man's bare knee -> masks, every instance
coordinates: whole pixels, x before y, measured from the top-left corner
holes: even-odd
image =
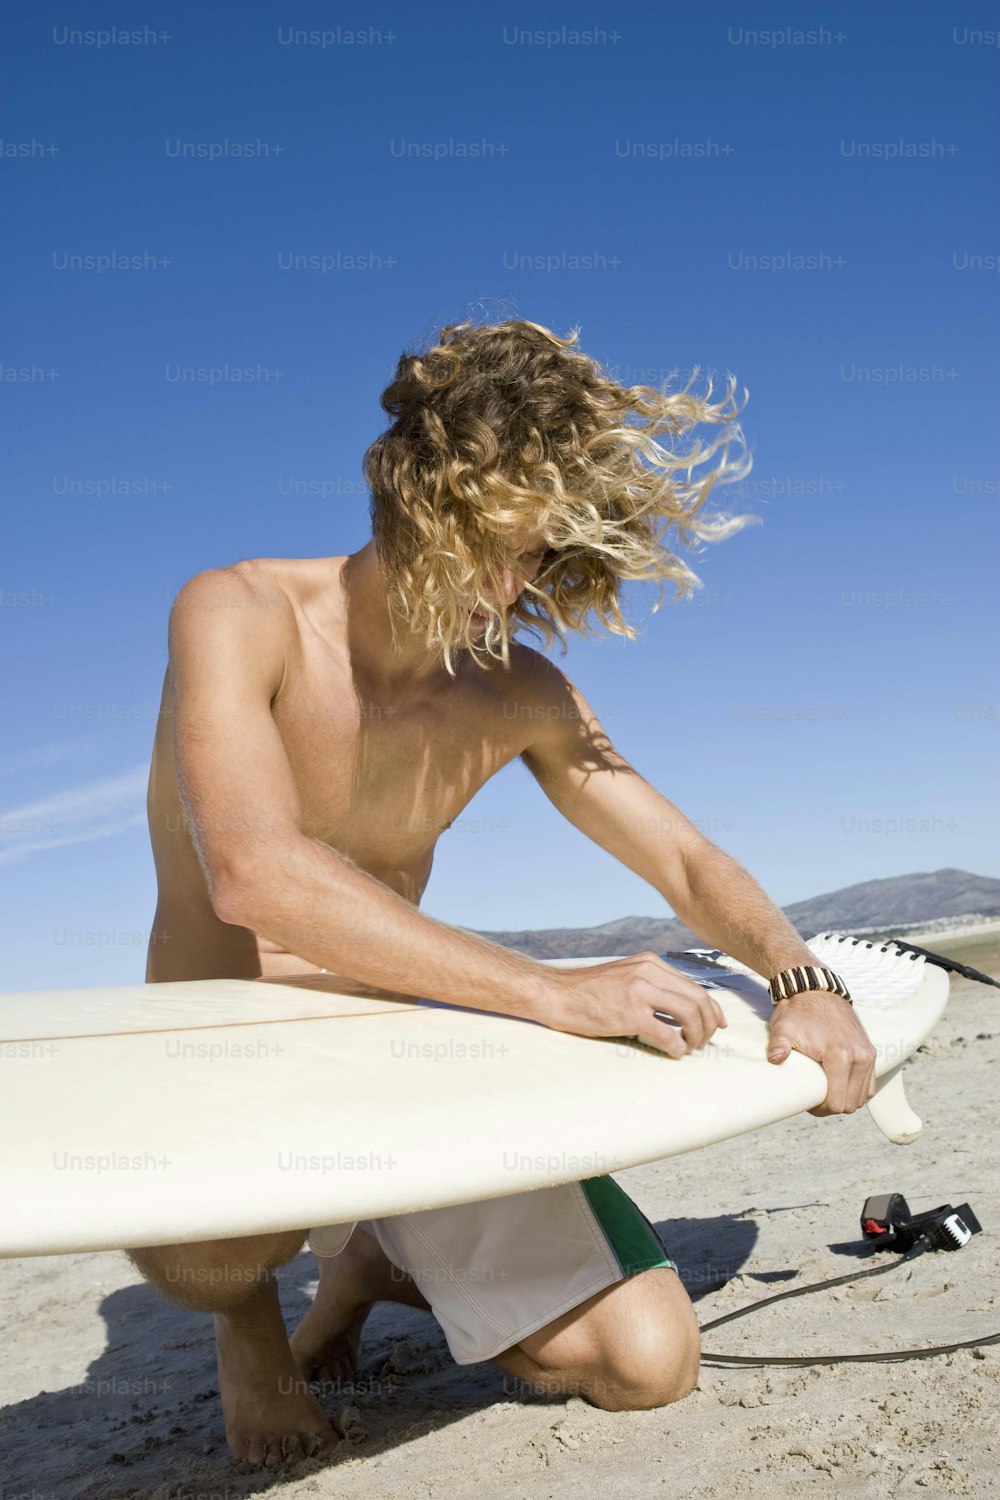
[[[649,1409],[677,1402],[693,1391],[699,1379],[701,1345],[700,1330],[694,1309],[675,1270],[654,1269],[621,1286],[620,1323],[604,1323],[597,1348],[591,1347],[585,1360],[590,1371],[584,1398],[607,1410]]]
[[[700,1336],[696,1327],[677,1338],[675,1329],[669,1342],[652,1334],[640,1349],[633,1348],[627,1360],[612,1358],[587,1382],[586,1399],[602,1409],[615,1411],[649,1409],[663,1406],[682,1400],[696,1388],[700,1370]]]
[[[165,1246],[134,1248],[125,1252],[142,1275],[161,1292],[181,1304],[198,1310],[221,1312],[246,1300],[256,1288],[267,1282],[274,1268],[291,1260],[302,1249],[306,1231],[293,1232]]]
[[[520,1380],[523,1387],[545,1395],[579,1395],[591,1404],[608,1411],[621,1411],[657,1408],[683,1399],[696,1388],[700,1371],[700,1336],[696,1328],[677,1337],[675,1329],[670,1339],[656,1337],[654,1333],[638,1347],[633,1343],[626,1356],[619,1350],[607,1352],[596,1361],[590,1360],[556,1370],[542,1361],[537,1374]]]

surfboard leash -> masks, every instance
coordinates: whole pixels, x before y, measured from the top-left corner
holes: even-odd
[[[701,1325],[703,1333],[782,1300],[897,1270],[930,1249],[960,1250],[982,1227],[967,1202],[954,1209],[950,1203],[913,1217],[902,1194],[879,1195],[867,1199],[861,1214],[862,1232],[875,1251],[888,1248],[905,1249],[906,1253],[897,1261],[785,1291],[763,1299]],[[1000,1343],[999,1333],[949,1344],[882,1352],[813,1356],[756,1357],[702,1352],[701,1363],[722,1367],[741,1366],[799,1366],[826,1365],[844,1362],[881,1362],[913,1359]]]
[[[978,982],[1000,987],[1000,981],[971,967],[953,959],[907,942],[898,938],[892,938],[892,944],[903,951],[924,957],[927,961],[948,971]]]
[[[861,1214],[862,1232],[874,1250],[892,1248],[907,1250],[898,1261],[778,1293],[701,1325],[703,1333],[782,1300],[897,1270],[930,1249],[957,1250],[982,1228],[968,1203],[955,1209],[949,1204],[913,1217],[902,1194],[886,1194],[867,1199]],[[914,1349],[838,1355],[752,1357],[702,1351],[701,1362],[719,1367],[805,1366],[855,1362],[887,1362],[920,1358],[1000,1343],[1000,1332],[965,1341]],[[998,980],[956,960],[898,938],[890,938],[880,948],[885,952],[888,944],[973,981],[1000,987]],[[719,950],[700,950],[712,956],[724,957]]]

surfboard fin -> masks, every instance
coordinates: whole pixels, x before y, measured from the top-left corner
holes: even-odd
[[[905,1096],[901,1067],[891,1074],[885,1075],[878,1081],[877,1092],[867,1103],[867,1108],[872,1118],[882,1133],[891,1143],[903,1145],[912,1143],[922,1130],[922,1120],[911,1108]]]

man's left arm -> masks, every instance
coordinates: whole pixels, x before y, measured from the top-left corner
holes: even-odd
[[[534,653],[528,680],[536,733],[521,758],[557,809],[583,833],[654,887],[682,922],[710,944],[735,958],[766,979],[793,965],[820,963],[785,915],[742,866],[710,840],[620,754],[578,688],[552,663]],[[809,1112],[818,1116],[855,1111],[874,1094],[875,1050],[848,1002],[829,992],[806,992],[778,1002],[771,1017],[768,1059],[780,1064],[794,1048],[823,1065],[829,1084],[825,1101]]]

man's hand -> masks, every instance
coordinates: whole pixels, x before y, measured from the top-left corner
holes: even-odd
[[[552,1028],[592,1037],[647,1037],[670,1056],[679,1057],[704,1046],[718,1027],[727,1025],[723,1010],[706,989],[652,953],[646,953],[573,969],[551,968],[549,972],[558,987],[553,1001],[539,1019]],[[656,1011],[671,1016],[680,1030],[654,1016]]]
[[[871,1098],[876,1091],[874,1073],[877,1053],[849,1003],[831,992],[807,991],[777,1002],[770,1023],[769,1061],[781,1064],[794,1049],[820,1063],[825,1070],[829,1087],[823,1103],[808,1111],[814,1117],[854,1112]]]

